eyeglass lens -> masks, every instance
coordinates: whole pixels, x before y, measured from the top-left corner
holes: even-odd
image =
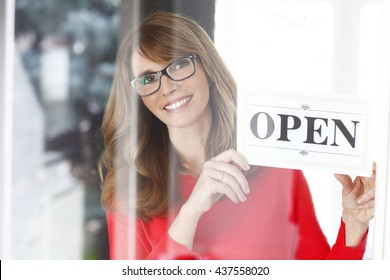
[[[171,80],[178,81],[184,80],[194,74],[195,70],[193,60],[189,57],[185,57],[187,58],[182,58],[175,61],[170,64],[164,69],[158,72],[146,74],[136,79],[132,82],[132,85],[139,95],[144,96],[149,95],[155,92],[160,88],[161,82],[161,78],[164,74],[168,76]]]

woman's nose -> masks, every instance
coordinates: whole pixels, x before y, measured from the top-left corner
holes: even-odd
[[[177,88],[177,82],[174,81],[170,79],[165,75],[161,77],[161,81],[160,90],[163,95],[168,95],[173,93]]]

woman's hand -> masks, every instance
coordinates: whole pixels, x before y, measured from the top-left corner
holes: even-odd
[[[354,181],[347,175],[336,174],[335,177],[343,185],[342,194],[342,201],[343,211],[342,218],[346,226],[346,236],[347,246],[355,246],[359,244],[368,227],[370,221],[374,215],[375,190],[376,172],[376,165],[374,162],[371,177],[356,177]]]
[[[246,201],[246,196],[250,191],[248,183],[241,170],[247,170],[250,168],[245,158],[241,154],[231,148],[208,161],[204,165],[196,185],[191,195],[186,203],[186,207],[201,215],[209,210],[216,201],[224,195],[225,195],[235,203],[243,202]]]
[[[235,150],[228,150],[208,161],[204,164],[198,180],[190,196],[183,206],[170,227],[168,231],[169,236],[177,242],[190,249],[192,247],[197,225],[201,217],[205,212],[209,211],[215,202],[224,195],[236,203],[243,202],[247,199],[245,195],[249,193],[249,185],[241,170],[247,170],[250,168],[245,158]]]

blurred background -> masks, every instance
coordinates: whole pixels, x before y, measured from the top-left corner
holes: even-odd
[[[100,129],[105,102],[109,94],[114,71],[116,51],[122,35],[143,17],[153,11],[162,10],[184,13],[198,20],[216,42],[217,47],[239,83],[252,86],[323,92],[335,92],[368,95],[379,103],[381,67],[381,0],[239,0],[170,0],[166,1],[144,0],[14,0],[14,46],[13,75],[12,173],[9,206],[10,227],[4,230],[10,242],[3,256],[10,259],[108,259],[108,247],[105,215],[100,203],[101,184],[97,169],[98,158],[103,148]],[[341,213],[340,188],[328,172],[305,170],[312,192],[320,222],[331,245],[337,234]],[[372,234],[371,230],[366,258],[372,258]]]
[[[114,71],[116,51],[120,37],[143,17],[152,11],[161,10],[182,12],[198,19],[206,29],[214,32],[214,1],[137,1],[103,0],[14,0],[14,7],[14,55],[13,134],[12,164],[11,240],[9,258],[16,259],[108,259],[108,247],[105,215],[100,203],[101,183],[97,169],[97,161],[103,148],[100,129],[105,102],[109,94]]]

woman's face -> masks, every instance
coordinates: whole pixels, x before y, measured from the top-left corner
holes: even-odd
[[[204,121],[211,122],[211,111],[209,107],[209,85],[207,77],[202,65],[197,58],[195,60],[195,73],[188,78],[181,81],[174,81],[170,79],[165,75],[161,77],[161,85],[158,91],[151,95],[142,98],[145,105],[152,113],[170,128],[180,128],[198,124],[205,125]],[[132,69],[136,77],[147,73],[160,71],[166,67],[169,63],[162,63],[153,61],[141,55],[135,51],[132,56]]]

